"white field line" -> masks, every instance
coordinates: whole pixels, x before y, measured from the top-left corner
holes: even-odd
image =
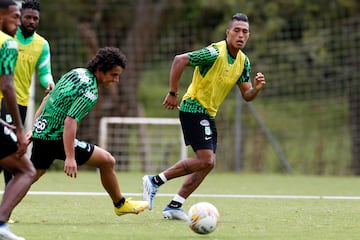
[[[191,197],[196,197],[219,198],[228,198],[251,199],[315,199],[338,200],[360,200],[360,196],[315,196],[307,195],[309,196],[295,195],[259,195],[237,194],[192,194]],[[108,196],[107,192],[65,192],[43,191],[31,191],[26,194],[31,195],[52,195],[73,196]],[[123,193],[124,196],[142,196],[142,193]],[[163,194],[159,193],[155,196],[160,197],[165,197],[174,196],[174,194]],[[3,191],[0,191],[0,194],[3,194]]]

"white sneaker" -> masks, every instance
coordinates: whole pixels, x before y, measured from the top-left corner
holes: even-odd
[[[142,178],[143,182],[143,199],[149,203],[148,209],[151,210],[152,210],[153,205],[153,201],[155,196],[157,192],[159,187],[153,184],[151,180],[151,177],[153,176],[146,175]]]
[[[25,240],[25,238],[17,236],[11,232],[8,226],[6,225],[8,224],[4,224],[4,225],[0,227],[0,240]]]
[[[163,211],[163,216],[165,219],[174,220],[181,220],[188,221],[189,219],[188,215],[185,212],[182,208],[171,208],[167,206],[166,206]]]

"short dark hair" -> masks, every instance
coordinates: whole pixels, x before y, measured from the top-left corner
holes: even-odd
[[[31,9],[36,10],[40,12],[40,3],[38,1],[34,0],[24,0],[22,3],[22,9]]]
[[[246,15],[242,13],[237,13],[233,15],[228,24],[228,28],[231,28],[233,22],[235,21],[239,21],[248,22],[248,18],[247,15]]]
[[[97,69],[105,73],[106,72],[110,70],[116,66],[119,66],[125,69],[127,61],[127,59],[125,55],[117,48],[113,47],[103,47],[105,48],[100,48],[96,54],[88,63],[86,68],[90,71],[90,72],[95,73]]]
[[[235,20],[240,21],[248,22],[248,18],[247,15],[246,15],[242,13],[237,13],[233,15],[231,19],[231,20]]]
[[[0,3],[0,9],[7,9],[11,6],[13,5],[17,5],[15,1],[11,0],[1,0]]]

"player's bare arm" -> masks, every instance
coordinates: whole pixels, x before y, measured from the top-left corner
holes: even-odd
[[[262,73],[258,72],[254,78],[254,88],[250,82],[243,82],[238,84],[244,100],[249,101],[253,100],[257,95],[260,91],[265,85],[266,84],[265,77]]]
[[[77,127],[77,123],[75,119],[71,117],[67,116],[64,122],[64,129],[63,136],[64,148],[66,157],[64,167],[64,171],[67,175],[67,176],[76,178],[77,174],[77,164],[75,158],[75,154],[74,143],[76,135]]]
[[[169,92],[166,96],[163,102],[164,107],[171,110],[178,107],[178,87],[181,76],[186,66],[189,66],[190,63],[189,58],[187,53],[179,55],[176,55],[172,64],[170,75],[169,88]]]

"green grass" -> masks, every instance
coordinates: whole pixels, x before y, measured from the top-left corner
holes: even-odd
[[[16,233],[24,236],[27,240],[68,239],[76,240],[121,239],[212,239],[267,239],[301,240],[318,239],[358,239],[360,235],[359,223],[360,219],[359,200],[296,199],[236,198],[190,197],[183,207],[187,209],[193,204],[200,201],[208,201],[214,204],[219,210],[221,217],[218,227],[213,233],[204,236],[193,233],[184,222],[163,220],[161,214],[162,209],[171,198],[170,196],[157,196],[155,200],[155,206],[153,211],[147,211],[138,215],[126,215],[118,218],[113,212],[112,205],[109,196],[53,196],[27,195],[23,201],[15,210],[12,216],[18,222],[10,227]],[[194,194],[233,194],[278,195],[326,196],[360,196],[360,179],[355,177],[328,177],[277,175],[266,175],[214,173],[209,176]],[[31,187],[31,191],[62,191],[103,192],[97,172],[80,171],[77,179],[68,178],[63,172],[49,172]],[[119,181],[123,193],[142,193],[141,181],[142,173],[118,173]],[[169,182],[160,189],[159,193],[175,193],[183,179],[179,178]],[[137,195],[133,199],[141,199]]]

